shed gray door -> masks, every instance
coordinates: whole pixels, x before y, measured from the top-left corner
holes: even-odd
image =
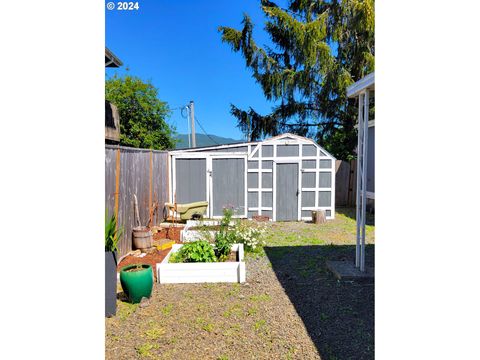
[[[276,221],[283,221],[298,220],[298,164],[294,163],[276,164]]]
[[[213,212],[213,216],[221,216],[223,213],[223,208],[227,206],[232,206],[236,209],[236,213],[240,215],[245,215],[245,164],[243,158],[230,158],[226,159],[212,159],[212,190]]]
[[[206,201],[206,159],[193,159],[176,159],[176,199],[177,203],[188,203],[200,201]]]

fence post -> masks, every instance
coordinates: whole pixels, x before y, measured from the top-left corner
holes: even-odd
[[[119,190],[120,170],[120,149],[117,149],[116,156],[116,165],[115,186],[115,215],[117,226],[117,228],[119,223],[118,219],[119,201]]]
[[[152,149],[150,149],[150,153],[149,172],[149,207],[148,205],[149,211],[149,222],[148,226],[151,226],[153,221],[153,210],[154,212],[152,201],[152,191],[153,171],[153,153]]]

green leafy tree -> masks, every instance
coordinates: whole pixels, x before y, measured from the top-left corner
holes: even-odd
[[[144,82],[138,77],[127,75],[122,77],[116,75],[106,80],[105,87],[106,95],[106,99],[118,107],[120,118],[120,144],[131,147],[155,149],[159,150],[166,149],[170,149],[175,147],[174,130],[166,121],[171,112],[167,103],[158,99],[158,90],[149,82]]]
[[[287,8],[282,8],[273,2],[261,0],[262,9],[267,18],[264,29],[274,45],[259,47],[253,38],[254,25],[248,15],[244,14],[241,30],[223,26],[219,27],[223,42],[229,44],[234,52],[238,52],[242,55],[256,82],[260,84],[267,100],[274,102],[271,114],[261,115],[251,108],[244,110],[231,105],[231,113],[237,118],[239,127],[252,141],[268,136],[273,136],[286,131],[305,136],[311,136],[339,159],[348,159],[353,157],[356,140],[356,131],[353,126],[356,115],[356,100],[347,100],[346,91],[348,86],[374,70],[374,0],[333,0],[325,1],[303,0],[289,0]]]

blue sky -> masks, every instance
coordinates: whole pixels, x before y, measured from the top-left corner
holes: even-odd
[[[172,109],[186,104],[192,99],[195,103],[195,115],[208,133],[242,140],[243,135],[236,126],[236,119],[229,114],[230,102],[245,110],[249,105],[262,114],[269,113],[272,104],[266,100],[260,87],[251,76],[251,71],[246,69],[243,57],[239,54],[232,52],[228,44],[222,43],[217,28],[222,25],[240,29],[244,11],[250,15],[255,25],[254,36],[258,44],[270,44],[268,37],[263,30],[264,17],[259,0],[236,0],[232,1],[210,0],[188,0],[184,1],[164,0],[139,0],[139,11],[110,11],[106,9],[106,46],[122,60],[125,65],[120,69],[107,69],[106,73],[108,77],[116,73],[123,74],[129,67],[129,73],[151,81],[159,90],[159,98],[168,102]],[[187,120],[182,118],[179,110],[175,110],[169,120],[180,133],[187,133]],[[197,134],[202,132],[196,124]]]

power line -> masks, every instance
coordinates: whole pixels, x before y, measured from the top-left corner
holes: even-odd
[[[205,130],[199,121],[196,116],[194,118],[197,123],[200,127],[206,136],[217,145],[221,145],[211,137]]]
[[[204,134],[213,142],[217,145],[221,145],[210,136],[203,127],[201,123],[199,121],[197,117],[198,116],[194,116],[194,119],[196,122],[200,127]],[[185,114],[184,116],[184,111],[190,106],[188,105],[183,105],[185,106],[181,106],[174,108],[170,109],[173,110],[180,110],[182,118],[188,118],[188,114]],[[189,136],[189,143],[190,141],[190,134],[186,134]]]

